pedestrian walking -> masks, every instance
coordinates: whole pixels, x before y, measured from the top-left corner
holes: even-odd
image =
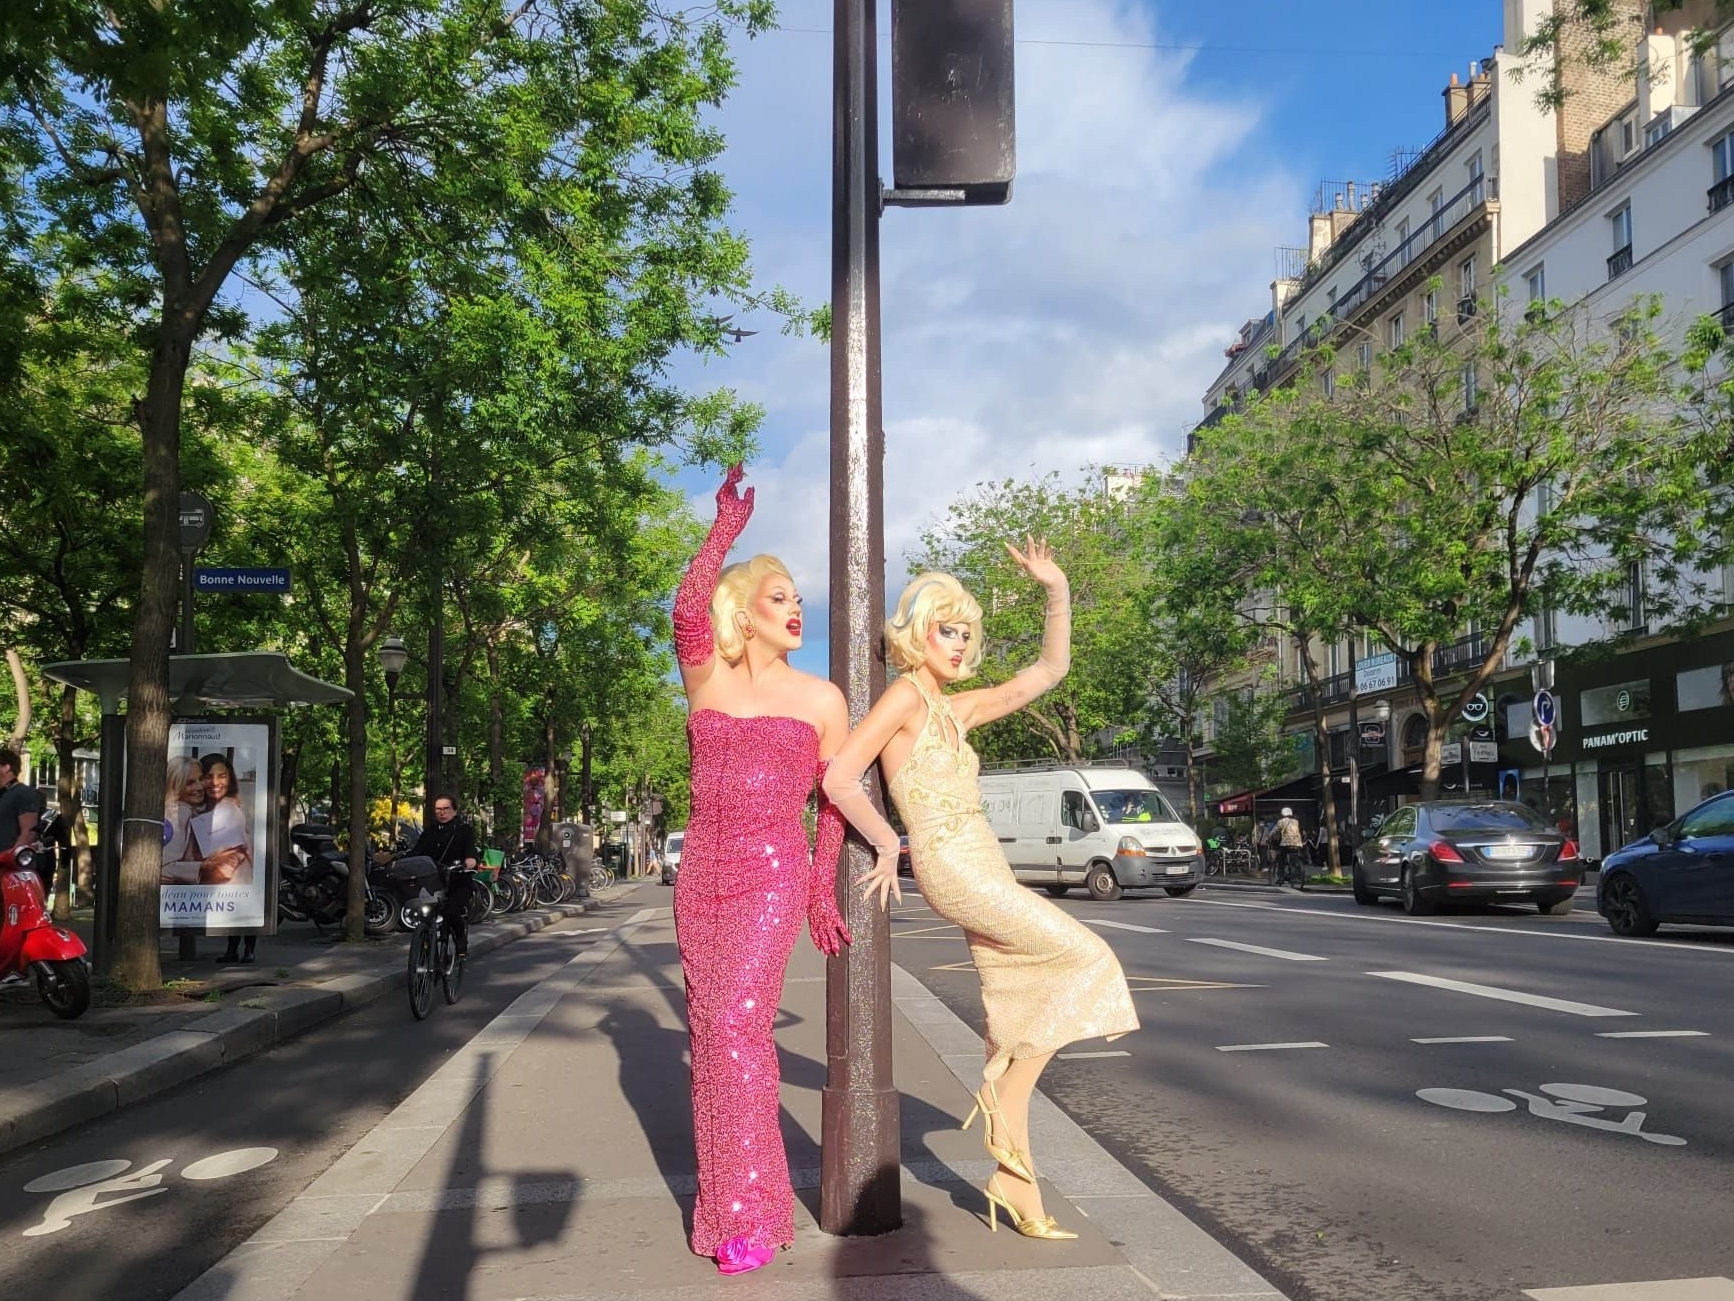
[[[1024,552],[1008,546],[1012,559],[1047,590],[1044,637],[1038,661],[1002,685],[948,695],[944,688],[973,674],[982,655],[980,605],[948,574],[924,573],[906,588],[884,633],[888,657],[901,674],[844,744],[825,780],[825,791],[877,850],[876,867],[859,881],[886,906],[898,887],[899,837],[862,789],[864,771],[877,759],[908,836],[912,870],[927,908],[964,930],[982,987],[987,1059],[968,1124],[982,1112],[986,1149],[999,1165],[985,1188],[992,1224],[1001,1210],[1025,1237],[1060,1240],[1076,1238],[1046,1214],[1030,1154],[1029,1105],[1037,1081],[1053,1054],[1072,1041],[1129,1034],[1139,1023],[1121,966],[1100,936],[1016,880],[985,814],[978,781],[979,761],[966,739],[968,731],[1014,713],[1064,679],[1070,660],[1069,584],[1045,543],[1031,539]]]
[[[676,654],[690,706],[688,732],[692,755],[692,812],[673,908],[687,998],[698,1189],[689,1245],[695,1254],[714,1257],[720,1274],[738,1274],[764,1266],[794,1239],[793,1193],[780,1126],[779,1067],[773,1027],[802,912],[816,948],[834,956],[850,938],[837,904],[836,873],[844,835],[843,818],[821,797],[815,850],[809,851],[802,815],[824,764],[848,734],[847,708],[841,693],[832,683],[790,667],[787,656],[802,645],[801,599],[787,568],[771,555],[723,568],[724,558],[752,514],[753,492],[737,495],[742,470],[735,466],[718,492],[716,521],[680,585],[673,612]]]

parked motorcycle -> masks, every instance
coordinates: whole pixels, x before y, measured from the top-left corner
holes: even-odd
[[[346,913],[349,870],[348,858],[338,847],[330,827],[317,824],[299,824],[289,829],[291,853],[282,861],[278,892],[278,916],[298,921],[311,921],[317,926],[338,924]],[[396,909],[379,873],[370,870],[364,889],[364,930],[371,936],[387,935],[397,927]]]
[[[92,994],[85,946],[76,934],[55,924],[45,908],[46,892],[35,865],[46,860],[41,844],[0,852],[0,952],[0,975],[33,975],[42,1001],[58,1019],[75,1019],[88,1008]],[[57,814],[48,812],[38,824],[38,842],[48,842]]]

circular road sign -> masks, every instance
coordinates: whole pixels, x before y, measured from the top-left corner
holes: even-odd
[[[1532,724],[1529,730],[1529,739],[1536,750],[1545,756],[1550,755],[1556,740],[1554,728],[1543,724]]]
[[[1463,721],[1470,724],[1478,724],[1486,720],[1490,712],[1491,706],[1488,696],[1484,693],[1478,693],[1464,704],[1462,712]]]
[[[1536,691],[1533,702],[1533,715],[1537,724],[1551,729],[1557,723],[1557,701],[1549,690]]]

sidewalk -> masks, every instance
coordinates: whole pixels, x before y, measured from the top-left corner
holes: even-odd
[[[407,936],[400,934],[356,944],[341,943],[335,930],[292,923],[276,936],[260,937],[256,964],[227,967],[216,962],[227,941],[202,938],[197,961],[180,961],[178,937],[165,938],[162,949],[163,980],[192,982],[193,999],[168,990],[141,999],[120,1001],[100,989],[91,1009],[75,1021],[58,1021],[39,1001],[33,983],[0,988],[0,1154],[87,1121],[251,1054],[403,986]],[[472,929],[471,951],[481,955],[588,909],[578,902],[495,917]],[[88,939],[88,917],[72,924]]]
[[[891,1301],[992,1301],[1063,1296],[1069,1301],[1150,1301],[1153,1297],[1281,1301],[1281,1294],[1148,1189],[1044,1098],[1038,1096],[1033,1121],[1049,1212],[1082,1237],[1063,1244],[988,1232],[980,1186],[994,1169],[976,1134],[958,1131],[983,1060],[979,1038],[909,974],[893,968],[895,1079],[901,1097],[903,1229],[879,1238],[836,1239],[818,1230],[820,1090],[826,1076],[824,963],[803,936],[792,962],[779,1016],[785,1135],[797,1198],[797,1242],[767,1269],[729,1280],[686,1249],[686,1228],[695,1190],[681,979],[667,894],[643,889],[629,901],[647,905],[516,1001],[271,1221],[179,1295],[178,1301],[601,1301],[683,1301],[732,1292],[775,1301]]]

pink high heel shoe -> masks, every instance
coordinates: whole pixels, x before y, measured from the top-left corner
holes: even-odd
[[[719,1274],[728,1275],[739,1274],[756,1270],[770,1263],[776,1253],[770,1248],[753,1245],[747,1236],[741,1235],[720,1244],[715,1257]]]

